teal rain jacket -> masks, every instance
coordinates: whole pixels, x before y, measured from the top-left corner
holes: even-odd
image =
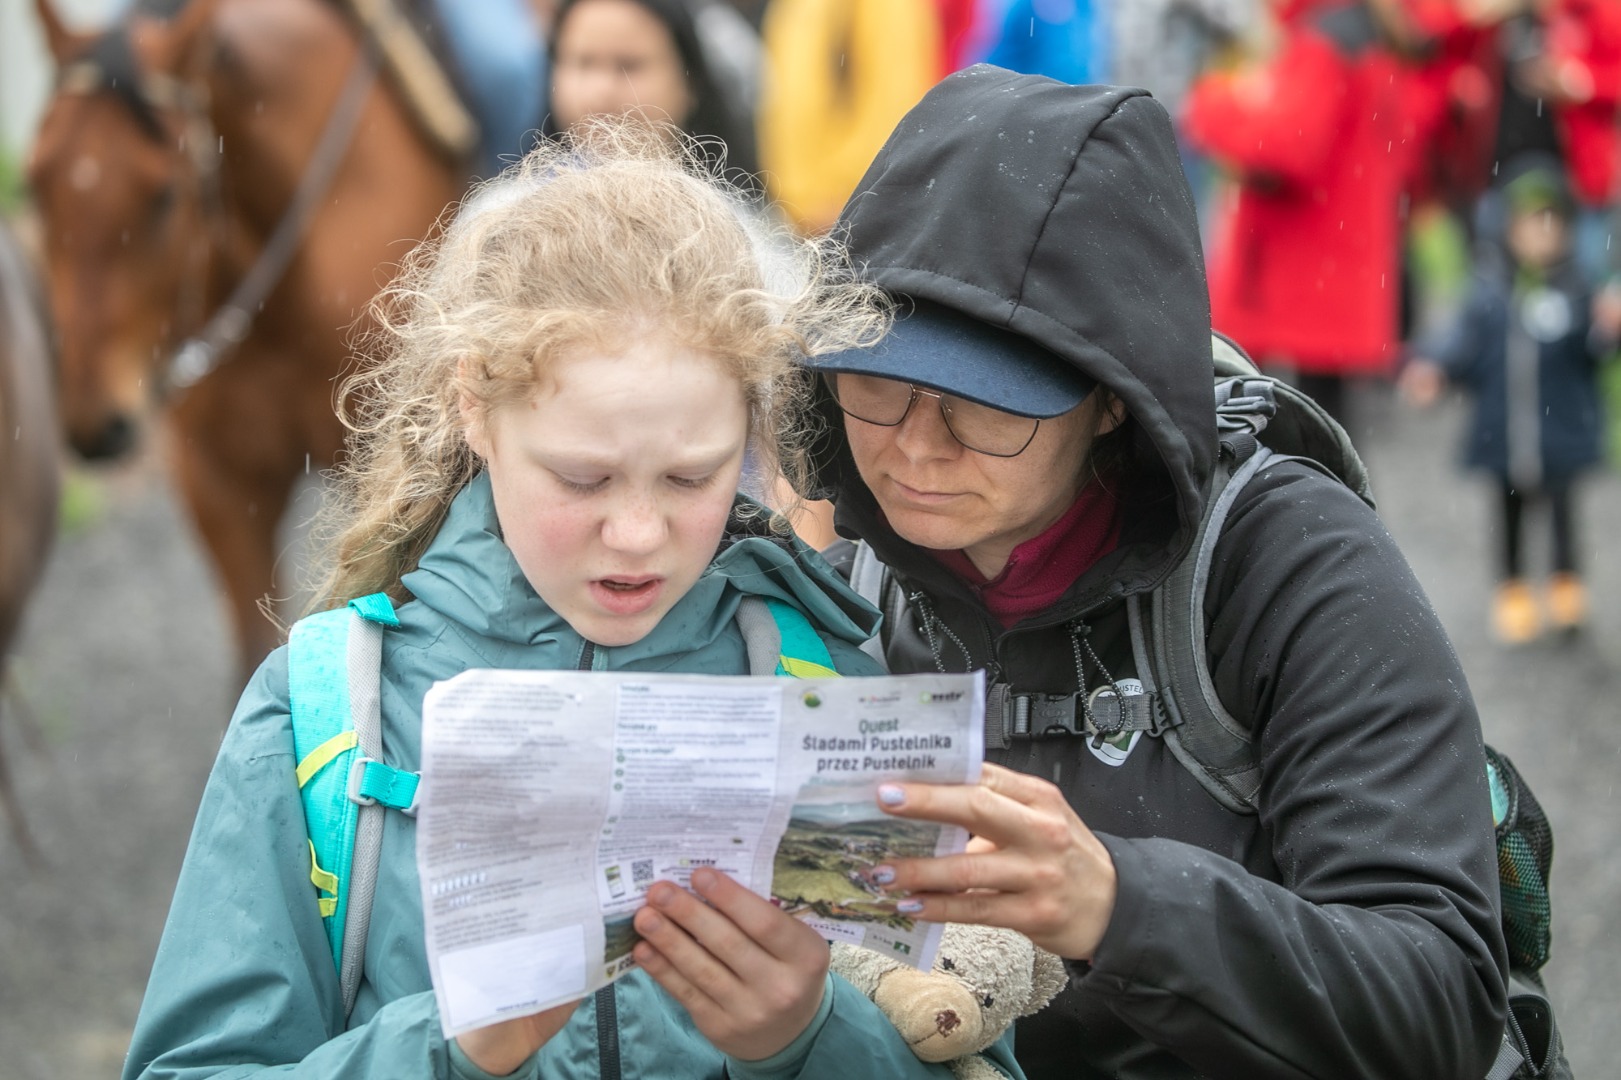
[[[311,883],[306,826],[296,783],[284,647],[268,657],[243,693],[205,791],[124,1069],[125,1078],[279,1077],[483,1078],[446,1043],[431,988],[415,856],[415,822],[395,812],[387,814],[362,984],[347,1026],[332,956]],[[418,769],[421,701],[430,684],[470,668],[558,669],[579,667],[586,642],[535,594],[499,535],[487,478],[480,475],[456,498],[441,532],[404,583],[415,599],[398,608],[401,625],[384,636],[382,714],[387,763],[403,769]],[[793,602],[810,617],[844,674],[879,673],[857,645],[872,633],[877,617],[814,552],[736,516],[708,571],[647,637],[629,646],[591,650],[593,670],[747,673],[746,650],[733,618],[741,596],[752,594]],[[948,1078],[949,1067],[919,1062],[883,1015],[852,985],[830,974],[824,1024],[795,1068],[761,1072],[731,1061],[731,1077]],[[624,1077],[720,1078],[729,1063],[698,1032],[683,1009],[640,971],[616,982],[618,1038]],[[588,997],[567,1025],[518,1076],[599,1077],[597,1011]],[[988,1054],[1015,1077],[1009,1035]]]

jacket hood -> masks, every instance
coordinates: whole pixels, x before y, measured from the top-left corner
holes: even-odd
[[[1117,395],[1136,424],[1135,463],[1156,475],[1174,508],[1161,506],[1160,526],[1146,531],[1127,521],[1121,551],[1106,561],[1117,592],[1149,588],[1166,574],[1191,541],[1216,451],[1208,294],[1194,203],[1180,165],[1170,116],[1145,90],[1119,87],[1075,86],[979,64],[942,80],[901,120],[844,209],[839,226],[863,274],[899,299],[913,299],[944,306],[1027,338]],[[867,539],[883,560],[908,572],[931,563],[889,530],[850,458],[837,405],[819,388],[819,408],[831,431],[816,455],[820,480],[837,504],[840,532]]]
[[[795,539],[770,532],[767,512],[741,495],[709,569],[652,631],[638,642],[606,650],[609,668],[635,663],[656,668],[663,656],[674,662],[712,643],[733,624],[739,600],[746,594],[792,602],[823,632],[857,646],[873,634],[879,616],[814,552]],[[537,595],[502,538],[488,475],[482,471],[456,496],[440,530],[415,569],[401,579],[413,597],[479,640],[478,649],[493,666],[528,666],[516,657],[526,650],[545,645],[575,656],[586,641]]]

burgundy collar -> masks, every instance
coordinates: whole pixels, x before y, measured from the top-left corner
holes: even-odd
[[[929,551],[936,559],[973,589],[993,616],[1007,628],[1054,605],[1083,573],[1118,545],[1120,529],[1115,498],[1102,484],[1095,482],[1086,487],[1069,510],[1044,532],[1016,546],[996,579],[986,579],[962,550]]]

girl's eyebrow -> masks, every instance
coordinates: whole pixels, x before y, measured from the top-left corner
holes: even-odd
[[[619,455],[607,455],[585,450],[579,452],[536,449],[531,456],[549,468],[568,470],[597,471],[614,471],[624,464]],[[738,451],[734,444],[706,451],[700,447],[697,452],[672,454],[663,461],[664,471],[706,470],[720,467]]]

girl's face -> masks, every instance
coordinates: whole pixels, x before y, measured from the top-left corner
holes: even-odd
[[[567,129],[592,116],[638,113],[652,120],[665,120],[683,127],[693,106],[677,45],[664,23],[643,5],[632,0],[586,0],[571,9],[563,23],[557,27],[552,76],[552,109],[557,126]]]
[[[919,398],[898,426],[885,427],[844,416],[845,432],[860,475],[877,500],[891,527],[903,538],[922,547],[937,550],[962,550],[982,573],[992,578],[1001,572],[1015,546],[1044,532],[1072,506],[1081,488],[1087,454],[1094,437],[1115,426],[1111,421],[1099,425],[1094,396],[1066,414],[1042,421],[1028,447],[1014,458],[997,458],[969,450],[953,437],[932,398]]]
[[[716,553],[741,475],[750,416],[741,383],[706,355],[652,336],[618,353],[583,351],[555,364],[555,380],[525,404],[497,408],[469,422],[467,440],[487,466],[504,539],[530,584],[547,604],[588,640],[604,646],[625,646],[646,636],[700,577]]]

